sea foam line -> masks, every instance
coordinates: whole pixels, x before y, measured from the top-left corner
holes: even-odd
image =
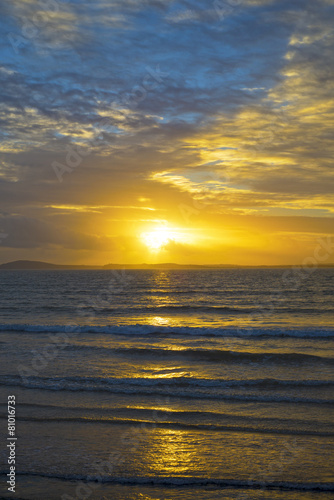
[[[224,337],[281,337],[304,338],[316,339],[327,338],[334,338],[334,329],[324,329],[306,328],[300,329],[280,328],[278,329],[253,327],[223,328],[192,327],[159,326],[147,324],[113,325],[104,326],[86,325],[45,325],[23,324],[0,324],[0,332],[11,331],[25,333],[53,333],[57,332],[74,333],[90,333],[103,334],[126,335],[173,335],[213,336]]]
[[[190,424],[183,422],[157,422],[150,420],[127,418],[104,418],[82,417],[29,417],[21,416],[19,421],[34,422],[41,424],[56,422],[57,423],[65,423],[69,422],[74,423],[95,424],[118,425],[139,426],[149,430],[151,425],[153,429],[157,428],[170,429],[179,429],[191,431],[219,432],[246,433],[280,435],[330,437],[334,437],[334,431],[321,431],[302,429],[289,429],[265,428],[253,426],[234,426],[215,424]],[[0,415],[0,419],[5,418]]]
[[[284,489],[302,491],[334,491],[334,484],[321,482],[315,483],[304,483],[285,481],[247,481],[215,478],[181,477],[177,476],[159,477],[154,476],[142,477],[135,476],[129,477],[114,477],[106,476],[102,477],[97,475],[85,476],[81,474],[54,474],[19,471],[16,475],[23,476],[42,477],[67,481],[91,481],[105,483],[111,483],[135,485],[156,485],[174,488],[172,487],[186,486],[190,487],[207,486],[214,486],[218,488],[224,488],[229,487],[241,489],[257,489],[280,490]],[[0,471],[0,475],[5,475],[7,471]]]
[[[211,391],[209,386],[203,387],[194,387],[186,384],[182,387],[178,386],[161,384],[153,386],[151,385],[136,384],[99,382],[95,380],[85,380],[71,381],[64,379],[39,379],[35,377],[26,378],[24,381],[19,377],[10,379],[6,378],[0,380],[0,385],[15,387],[24,387],[30,389],[36,389],[52,391],[66,391],[73,392],[82,391],[107,392],[117,394],[156,396],[167,396],[181,398],[219,400],[224,400],[252,402],[298,403],[313,404],[325,404],[330,405],[334,403],[333,399],[327,399],[293,396],[272,393],[266,395],[245,393],[241,394],[226,392],[232,389],[228,387],[213,387]]]

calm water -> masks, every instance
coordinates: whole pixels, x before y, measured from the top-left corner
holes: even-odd
[[[230,270],[150,271],[4,271],[0,273],[1,308],[0,325],[0,369],[1,417],[5,419],[7,394],[17,395],[18,472],[16,494],[8,493],[3,481],[0,498],[49,499],[171,499],[325,499],[333,497],[333,408],[334,270],[325,269],[298,276],[282,270]],[[1,446],[1,475],[5,481],[7,453]]]

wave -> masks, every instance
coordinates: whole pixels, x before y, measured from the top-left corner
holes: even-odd
[[[8,323],[6,324],[0,324],[0,331],[12,331],[20,333],[65,333],[70,337],[82,333],[125,335],[169,335],[184,336],[223,337],[270,337],[318,339],[334,339],[334,329],[324,328],[304,328],[300,329],[288,328],[264,328],[254,327],[220,328],[160,326],[146,324],[114,325],[97,326],[95,325],[79,325],[69,321],[68,324],[55,325],[19,324]]]
[[[172,418],[187,418],[196,421],[200,418],[232,420],[234,423],[236,420],[248,422],[260,421],[269,424],[283,423],[287,425],[297,424],[301,426],[306,425],[319,425],[319,420],[314,421],[307,419],[291,418],[258,416],[230,413],[222,413],[218,411],[182,410],[178,410],[171,408],[167,409],[157,409],[155,404],[142,407],[128,405],[124,406],[115,406],[114,403],[109,407],[102,408],[94,406],[73,406],[54,404],[28,403],[20,402],[20,407],[25,408],[58,410],[64,412],[71,410],[83,412],[88,412],[93,411],[101,414],[101,411],[107,412],[109,416],[113,412],[116,416],[121,412],[131,413],[145,415],[154,413],[154,415],[161,415],[157,420],[163,421],[167,413]],[[8,403],[3,403],[4,407]]]
[[[262,402],[279,402],[321,404],[333,404],[333,399],[327,399],[293,396],[282,393],[272,393],[266,394],[260,393],[237,393],[232,391],[238,389],[250,391],[250,388],[257,389],[256,384],[263,391],[264,386],[270,379],[263,379],[255,381],[221,380],[200,379],[188,377],[176,377],[165,379],[132,378],[58,377],[51,377],[45,378],[36,376],[24,377],[8,375],[0,377],[0,385],[22,387],[54,391],[84,391],[107,392],[121,394],[155,395],[201,399],[211,399]],[[272,381],[264,388],[271,390],[270,384],[276,384],[276,388],[284,387],[285,381]],[[300,389],[307,387],[307,383],[302,382],[292,386]],[[316,383],[323,385],[323,381],[310,381]],[[295,384],[294,380],[287,383]]]
[[[113,314],[118,316],[126,314],[127,315],[150,314],[175,314],[179,313],[198,314],[206,313],[212,315],[231,315],[235,316],[256,314],[261,315],[272,310],[272,304],[264,304],[260,307],[253,306],[253,302],[247,302],[242,306],[237,307],[233,306],[215,304],[215,305],[193,303],[183,304],[149,305],[132,305],[129,308],[129,303],[120,303],[112,307],[108,305],[84,305],[63,306],[63,304],[53,305],[36,306],[33,310],[42,311],[69,313],[76,314],[79,309],[81,312],[94,310],[95,315],[100,316]],[[325,308],[323,302],[312,307],[275,307],[275,314],[314,314],[316,307],[321,314],[333,314],[333,307]],[[8,311],[17,309],[13,306],[4,307]]]
[[[286,388],[288,387],[301,389],[307,387],[330,387],[334,385],[334,380],[316,380],[312,379],[308,380],[284,380],[267,378],[261,379],[212,379],[189,377],[182,376],[166,378],[149,378],[139,377],[133,378],[101,377],[82,377],[78,376],[68,377],[43,377],[31,376],[25,380],[37,381],[64,382],[62,383],[78,382],[83,383],[88,382],[111,385],[144,386],[152,387],[163,386],[183,387],[187,386],[207,388],[221,388],[238,387],[245,388],[250,387],[269,388]],[[18,375],[2,375],[0,378],[0,386],[3,382],[18,381],[23,379]]]
[[[99,313],[118,313],[122,314],[124,310],[128,311],[132,314],[145,313],[153,313],[157,314],[164,313],[170,313],[185,312],[189,313],[196,312],[194,313],[235,314],[251,314],[255,309],[249,308],[223,306],[215,305],[215,306],[190,304],[184,305],[171,305],[173,304],[157,306],[141,306],[137,307],[131,306],[130,311],[128,303],[122,307],[94,307],[94,310]],[[82,309],[92,309],[90,305]]]
[[[133,422],[141,423],[145,421],[170,425],[203,425],[210,430],[214,430],[218,428],[239,429],[253,428],[262,429],[270,428],[273,432],[281,426],[282,431],[286,429],[294,433],[305,430],[309,432],[311,427],[312,433],[320,434],[313,429],[319,429],[319,420],[309,420],[307,419],[259,416],[211,411],[178,410],[174,409],[157,409],[155,405],[142,408],[135,406],[114,406],[102,409],[95,406],[68,406],[48,404],[32,403],[24,403],[20,402],[21,409],[45,410],[52,411],[52,418],[57,419],[54,415],[57,410],[61,416],[58,420],[63,420],[63,415],[69,412],[81,412],[79,418],[90,422],[90,415],[95,415],[92,421],[107,421],[103,416],[104,414],[111,423],[119,421],[126,423]],[[325,432],[325,435],[334,435],[332,422],[326,421],[321,424],[321,429],[320,433]],[[76,420],[76,414],[65,418]],[[41,421],[49,420],[49,417],[40,417]],[[323,431],[324,426],[331,430]],[[4,413],[0,418],[7,418]],[[293,430],[296,426],[298,426],[298,430]],[[198,422],[198,424],[192,424],[192,422]],[[26,418],[21,415],[20,419]],[[34,419],[37,417],[30,417]]]
[[[224,363],[243,362],[249,362],[256,363],[269,362],[278,364],[283,363],[292,363],[296,364],[318,362],[334,365],[334,358],[298,353],[275,353],[269,352],[257,353],[241,351],[234,351],[214,349],[174,349],[152,348],[117,348],[80,344],[73,344],[64,347],[64,350],[69,350],[78,351],[82,350],[95,352],[97,350],[101,352],[119,355],[131,356],[168,357],[178,357],[192,359],[197,361],[226,362]]]
[[[148,431],[153,430],[156,428],[179,429],[193,431],[226,432],[231,432],[242,433],[240,432],[266,434],[315,436],[324,437],[334,437],[334,432],[326,431],[321,431],[302,429],[267,428],[254,426],[227,425],[211,424],[192,424],[184,422],[177,422],[167,421],[161,422],[153,420],[149,420],[129,418],[112,418],[108,417],[102,418],[97,418],[84,416],[80,417],[75,416],[61,417],[32,417],[20,416],[20,422],[24,421],[40,423],[53,422],[61,423],[62,422],[97,424],[124,425],[139,426]]]
[[[237,297],[244,296],[249,297],[253,302],[254,296],[260,295],[264,295],[267,297],[274,297],[278,290],[264,289],[257,288],[252,290],[248,287],[242,288],[228,287],[228,283],[224,282],[224,288],[217,288],[216,286],[201,288],[197,288],[193,287],[189,288],[183,287],[173,286],[173,288],[168,287],[164,288],[154,288],[150,286],[142,286],[136,290],[148,296],[170,296],[182,294],[189,295],[202,295],[200,296],[220,295],[223,297]],[[293,289],[284,289],[284,295],[289,295],[296,296],[300,292]],[[311,287],[303,289],[303,294],[309,294],[309,296],[313,297],[314,291]],[[331,297],[329,290],[326,296]]]
[[[327,492],[334,491],[334,483],[328,483],[320,482],[316,483],[310,482],[272,481],[240,480],[227,479],[203,477],[158,476],[132,477],[126,477],[122,476],[118,477],[104,476],[102,477],[98,474],[94,475],[38,473],[21,471],[16,473],[19,476],[33,476],[64,480],[65,481],[83,481],[99,483],[116,483],[124,485],[153,485],[169,487],[174,487],[183,486],[194,487],[207,486],[219,488],[257,489],[280,490],[315,491],[322,491]],[[0,470],[0,475],[6,475],[7,471]]]

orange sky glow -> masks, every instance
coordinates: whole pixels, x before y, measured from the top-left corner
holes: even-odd
[[[27,259],[69,264],[146,263],[273,265],[295,264],[312,255],[320,239],[334,235],[333,159],[333,1],[317,0],[314,7],[271,0],[240,0],[223,15],[210,5],[200,3],[190,12],[182,2],[162,0],[147,10],[147,2],[110,2],[107,16],[100,1],[90,13],[75,10],[75,4],[60,3],[58,15],[48,25],[40,24],[36,36],[26,37],[25,50],[7,44],[0,67],[3,101],[1,112],[3,134],[0,152],[0,193],[2,204],[0,219],[0,261]],[[41,8],[38,1],[13,2],[12,33],[21,33],[20,19],[29,18]]]

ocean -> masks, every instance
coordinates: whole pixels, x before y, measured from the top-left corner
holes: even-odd
[[[1,305],[0,316],[0,377],[2,436],[0,498],[39,500],[107,499],[154,500],[217,499],[324,500],[334,497],[333,464],[334,269],[277,269],[264,269],[49,271],[1,271],[0,276]],[[16,396],[16,492],[8,491],[7,396]]]

